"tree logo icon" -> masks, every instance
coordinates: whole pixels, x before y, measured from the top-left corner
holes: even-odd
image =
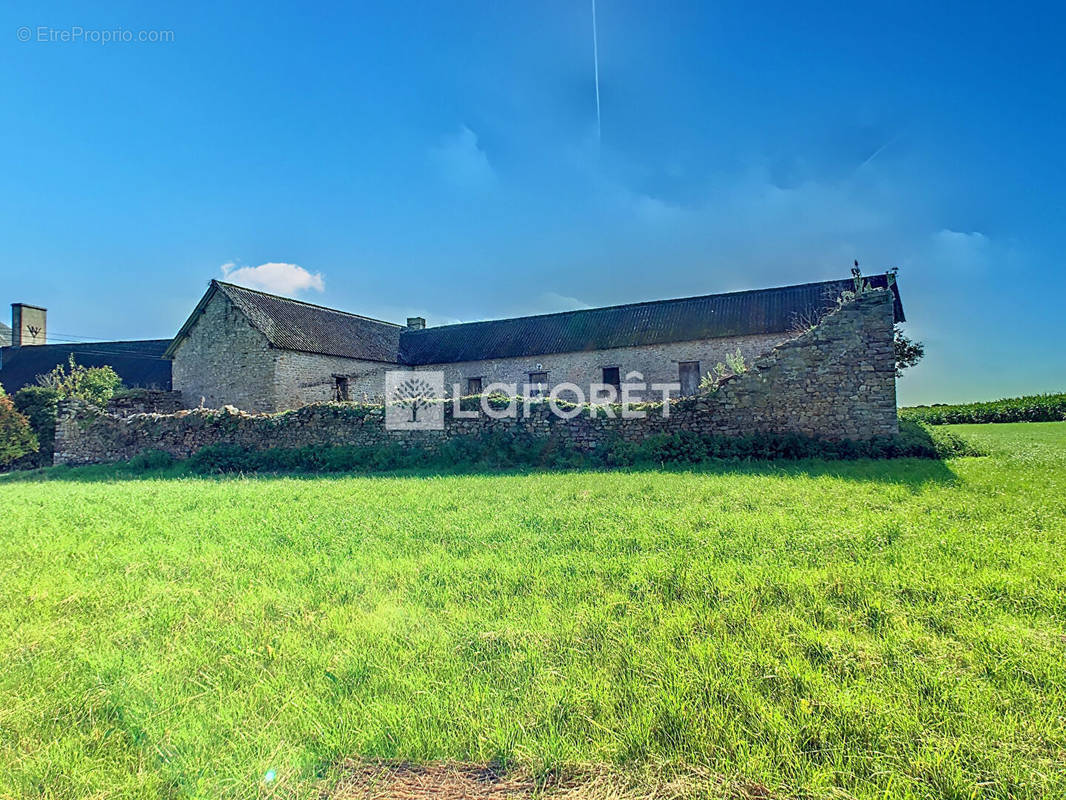
[[[386,430],[444,430],[444,405],[442,401],[444,394],[444,372],[428,371],[424,372],[388,371],[386,375]]]

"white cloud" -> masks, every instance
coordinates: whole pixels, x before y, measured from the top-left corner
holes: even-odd
[[[462,188],[483,189],[492,185],[495,181],[495,173],[484,150],[479,146],[478,137],[470,128],[464,125],[456,134],[447,137],[430,151],[431,158],[444,179]]]
[[[993,245],[987,236],[979,232],[966,233],[943,228],[933,236],[932,258],[942,267],[956,271],[977,270],[987,270],[991,265]]]
[[[220,267],[221,271],[226,280],[248,287],[284,295],[292,295],[309,290],[321,292],[325,289],[324,277],[321,272],[311,273],[299,265],[279,262],[268,262],[255,267],[239,266],[233,262],[227,262]]]

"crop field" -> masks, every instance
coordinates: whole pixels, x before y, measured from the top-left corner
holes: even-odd
[[[901,419],[937,425],[956,424],[1024,422],[1041,422],[1066,420],[1066,393],[1057,393],[1007,398],[985,402],[924,406],[916,406],[900,409]]]
[[[527,776],[534,794],[565,782],[570,797],[1051,798],[1066,794],[1066,421],[952,427],[989,455],[947,460],[728,462],[683,469],[304,477],[196,477],[165,470],[134,474],[111,468],[59,469],[0,481],[0,798],[379,798],[352,777],[378,763],[491,765],[501,774]]]

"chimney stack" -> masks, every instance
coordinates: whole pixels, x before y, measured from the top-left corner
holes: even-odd
[[[21,303],[12,303],[11,345],[15,347],[30,345],[42,345],[46,343],[46,325],[47,309]]]
[[[426,326],[426,322],[424,318],[420,317],[407,317],[407,328],[410,330],[423,330]]]

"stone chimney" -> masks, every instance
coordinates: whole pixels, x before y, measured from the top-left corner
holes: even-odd
[[[407,317],[407,328],[410,330],[423,330],[426,326],[426,322],[424,318],[420,317]]]
[[[42,345],[46,343],[46,325],[47,309],[21,303],[12,303],[11,345],[16,347],[31,345]]]

